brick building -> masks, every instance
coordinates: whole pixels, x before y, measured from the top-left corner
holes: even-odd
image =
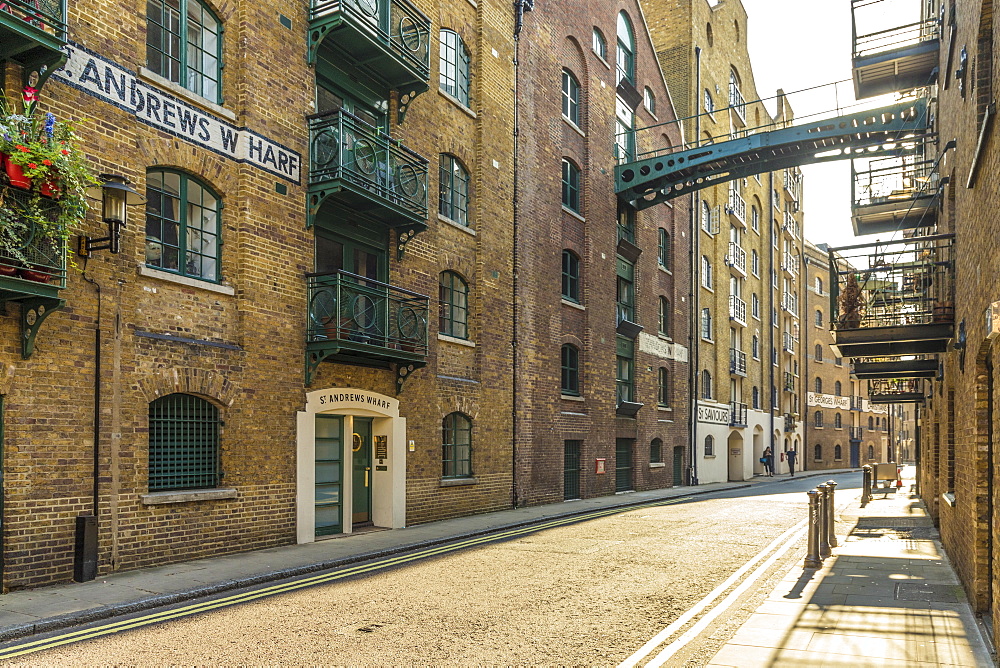
[[[804,398],[800,372],[800,272],[803,240],[802,173],[795,167],[725,182],[699,190],[688,197],[696,225],[692,314],[694,372],[691,387],[696,398],[695,463],[699,482],[742,480],[764,471],[759,459],[766,447],[772,447],[780,471],[784,465],[780,454],[793,448],[802,454],[803,428],[800,413]],[[689,142],[714,143],[792,124],[792,110],[781,92],[769,102],[776,112],[772,115],[756,90],[747,47],[747,14],[740,2],[643,0],[643,6],[650,19],[650,33]]]
[[[888,444],[889,407],[869,402],[867,381],[851,378],[850,361],[837,355],[830,329],[830,269],[829,248],[824,244],[815,245],[806,240],[804,247],[804,331],[809,335],[803,336],[807,349],[804,366],[805,408],[803,417],[806,447],[803,453],[802,465],[809,469],[857,468],[868,463],[894,461]],[[847,271],[852,268],[841,259],[838,271]]]
[[[53,2],[0,4],[0,45],[6,98],[15,100],[25,80],[41,89],[39,111],[74,121],[94,171],[128,177],[147,204],[130,208],[117,255],[106,249],[76,255],[73,268],[60,251],[49,257],[47,284],[15,275],[0,277],[7,315],[0,319],[3,415],[3,585],[11,588],[69,579],[73,574],[76,518],[96,513],[96,569],[105,572],[312,539],[369,525],[386,528],[512,506],[512,332],[513,14],[509,7],[461,0],[417,6],[398,0],[374,13],[375,3],[200,1],[135,3]],[[108,235],[98,204],[70,237]],[[4,206],[18,212],[29,195],[3,184]]]
[[[992,3],[967,0],[897,3],[870,3],[857,0],[851,4],[855,21],[854,80],[859,99],[891,92],[913,101],[916,109],[928,109],[926,131],[917,133],[898,153],[877,164],[855,162],[854,226],[857,234],[878,234],[881,241],[853,251],[865,262],[851,262],[864,271],[842,278],[839,290],[854,297],[842,303],[834,337],[856,351],[855,371],[870,372],[869,395],[903,404],[901,419],[908,439],[912,428],[913,443],[900,444],[917,463],[919,491],[940,528],[942,541],[974,608],[994,635],[1000,620],[1000,593],[997,574],[1000,561],[1000,513],[996,502],[999,459],[994,455],[998,428],[997,340],[1000,333],[1000,285],[995,238],[1000,225],[997,202],[1000,180],[994,116],[998,66]],[[857,280],[860,290],[843,278]]]
[[[537,503],[684,484],[689,463],[688,322],[689,212],[685,202],[637,212],[616,197],[612,172],[614,161],[683,141],[677,124],[646,131],[641,129],[675,120],[674,109],[636,1],[540,2],[526,15],[518,44],[517,106],[518,116],[516,244],[516,400],[517,496],[519,503]]]

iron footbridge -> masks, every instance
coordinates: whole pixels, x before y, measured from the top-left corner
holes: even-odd
[[[920,97],[891,105],[705,145],[682,151],[655,155],[617,166],[615,170],[616,190],[620,198],[640,210],[719,183],[758,174],[811,163],[894,154],[902,141],[916,141],[931,134],[927,98]]]

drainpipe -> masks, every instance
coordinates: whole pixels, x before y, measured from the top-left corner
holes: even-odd
[[[97,296],[97,316],[95,325],[94,346],[93,428],[92,463],[92,506],[90,514],[82,514],[76,517],[74,556],[74,581],[81,582],[92,580],[97,576],[98,546],[97,522],[99,507],[99,459],[100,443],[101,387],[100,383],[102,366],[101,352],[102,346],[101,328],[102,324],[102,294],[101,285],[84,272],[81,277],[96,288]]]
[[[700,236],[698,219],[700,199],[695,191],[691,195],[690,218],[690,287],[689,298],[692,306],[689,328],[689,339],[691,354],[691,362],[689,366],[689,384],[691,395],[689,418],[690,450],[689,485],[698,485],[698,469],[697,412],[699,392],[699,383],[700,295],[699,284],[700,264],[699,260]],[[695,58],[695,92],[693,109],[697,110],[701,84],[700,66],[702,49],[696,46],[694,50]],[[699,145],[701,128],[700,115],[695,114],[695,145]]]
[[[511,303],[512,315],[512,337],[511,342],[512,364],[512,414],[511,418],[512,430],[512,480],[511,501],[513,509],[519,507],[518,478],[518,444],[519,430],[518,411],[519,355],[517,343],[518,330],[519,242],[519,180],[518,176],[519,122],[519,38],[523,23],[523,13],[533,9],[534,0],[515,0],[513,4],[515,11],[515,23],[513,35],[515,50],[513,64],[514,75],[513,90],[513,161],[512,232],[513,236],[512,253],[512,289],[514,298]]]
[[[765,320],[768,324],[770,348],[768,365],[770,370],[769,405],[769,436],[771,443],[772,460],[774,464],[772,471],[777,474],[777,465],[781,463],[778,446],[774,439],[774,407],[776,402],[780,411],[780,393],[775,384],[774,360],[781,358],[778,354],[775,340],[773,316],[774,311],[775,241],[775,224],[773,212],[774,172],[768,172],[768,183],[769,191],[767,197],[768,216],[766,218],[768,222],[768,242],[769,272],[767,276],[770,312],[765,314]]]

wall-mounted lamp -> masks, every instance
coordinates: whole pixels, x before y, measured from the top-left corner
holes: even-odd
[[[88,189],[87,196],[93,199],[102,199],[102,219],[108,226],[108,236],[100,238],[91,238],[83,235],[79,236],[78,255],[82,257],[88,257],[92,251],[106,249],[115,254],[120,252],[121,230],[125,227],[127,218],[127,207],[145,203],[145,197],[131,187],[130,181],[123,176],[102,173],[99,177],[101,183]]]

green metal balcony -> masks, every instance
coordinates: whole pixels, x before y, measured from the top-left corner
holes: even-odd
[[[937,196],[939,183],[934,160],[925,160],[918,154],[852,162],[852,222],[855,235],[890,234],[903,229],[936,227],[938,206]]]
[[[383,87],[400,91],[402,106],[409,102],[401,98],[415,96],[429,88],[430,19],[415,6],[405,0],[312,0],[309,19],[309,61],[315,63],[319,58],[327,59],[351,75],[359,76],[364,81],[380,83]]]
[[[939,374],[939,363],[935,355],[923,356],[886,357],[876,358],[858,358],[852,363],[851,372],[853,377],[858,379],[879,380],[934,378]]]
[[[353,216],[360,216],[388,226],[407,229],[411,234],[426,229],[428,168],[428,161],[385,133],[343,110],[310,117],[310,162],[308,204],[308,225],[312,225],[326,207]]]
[[[873,404],[910,403],[924,403],[926,397],[929,392],[929,383],[922,379],[886,379],[876,380],[869,380],[868,387],[869,401]]]
[[[830,249],[831,283],[831,312],[833,316],[834,347],[842,357],[895,357],[944,353],[954,334],[954,234],[931,235],[895,241]],[[838,259],[845,260],[848,266],[838,265]]]
[[[328,359],[348,364],[382,367],[396,366],[398,388],[412,371],[425,365],[428,352],[429,297],[344,271],[328,273],[307,275],[309,305],[307,335],[306,384],[310,384],[319,364]]]
[[[910,9],[915,20],[920,12],[920,3],[916,0],[901,2],[897,0],[852,0],[853,70],[853,77],[856,97],[860,99],[927,86],[933,83],[934,72],[938,65],[940,45],[938,18],[932,15],[900,26],[900,9]]]
[[[64,241],[43,235],[38,225],[22,215],[32,196],[30,192],[0,185],[0,217],[12,216],[10,223],[5,222],[6,228],[0,243],[0,303],[17,302],[20,306],[21,350],[24,360],[33,354],[35,338],[42,323],[48,315],[62,307],[65,302],[59,295],[66,286],[66,250]],[[40,202],[41,214],[55,222],[58,215],[58,204],[43,197]]]
[[[66,0],[4,0],[0,5],[0,61],[8,60],[22,65],[26,84],[30,74],[37,71],[39,75],[33,86],[39,89],[49,75],[63,64],[67,58],[61,49],[66,43]]]

